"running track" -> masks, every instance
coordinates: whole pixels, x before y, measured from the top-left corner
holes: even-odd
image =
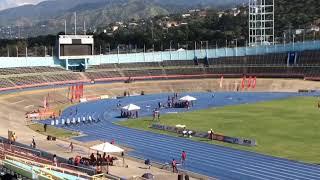
[[[103,122],[88,124],[83,124],[76,126],[69,126],[68,129],[80,131],[88,135],[87,136],[74,138],[83,142],[95,140],[109,141],[114,138],[117,144],[121,144],[134,149],[129,155],[162,163],[169,162],[174,158],[179,160],[182,149],[186,151],[188,155],[187,163],[181,168],[194,172],[216,178],[221,179],[249,180],[253,179],[264,180],[278,180],[283,179],[294,180],[309,180],[320,179],[320,166],[306,164],[245,151],[237,150],[225,147],[198,142],[192,141],[188,139],[168,136],[123,127],[113,124],[113,122],[121,120],[116,118],[120,114],[120,110],[115,107],[119,100],[104,100],[95,102],[80,104],[75,107],[71,107],[65,110],[61,118],[86,117],[91,116],[96,119],[99,117]],[[199,99],[191,110],[236,104],[250,103],[302,95],[294,93],[216,93],[213,99],[211,93],[193,93],[189,94]],[[169,94],[157,94],[155,95],[137,96],[124,98],[120,100],[122,105],[133,103],[142,107],[140,114],[142,116],[150,116],[159,101],[165,103]],[[185,111],[185,109],[162,109],[161,114]],[[78,108],[78,114],[75,114],[75,108]]]

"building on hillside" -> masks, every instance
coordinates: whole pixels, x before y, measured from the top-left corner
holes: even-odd
[[[112,31],[114,32],[118,30],[119,28],[119,26],[112,26]]]
[[[189,14],[182,14],[182,17],[185,18],[191,17],[191,14],[187,13]]]
[[[176,21],[168,21],[167,23],[166,21],[166,26],[167,28],[178,27],[180,24]]]

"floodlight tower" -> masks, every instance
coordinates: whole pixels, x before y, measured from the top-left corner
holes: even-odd
[[[274,0],[249,0],[249,46],[271,45],[274,44]]]

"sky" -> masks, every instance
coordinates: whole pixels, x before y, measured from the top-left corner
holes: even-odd
[[[45,1],[43,0],[0,0],[0,10],[6,9],[9,8],[18,6],[26,4],[36,4],[42,1]]]

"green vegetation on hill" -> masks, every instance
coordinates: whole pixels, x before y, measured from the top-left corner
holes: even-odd
[[[309,25],[315,21],[320,19],[320,1],[318,0],[302,0],[304,1],[298,0],[276,0],[275,3],[275,23],[276,29],[279,35],[281,36],[281,32],[286,29],[293,28],[304,28],[304,25]],[[320,22],[319,22],[315,24],[320,24]]]
[[[320,123],[319,119],[320,113],[316,106],[317,99],[313,97],[297,97],[287,99],[264,102],[253,104],[249,104],[233,106],[229,106],[213,109],[203,110],[191,112],[175,114],[169,114],[161,116],[161,124],[174,126],[178,124],[185,124],[188,128],[206,132],[211,128],[215,131],[225,135],[232,136],[250,138],[257,140],[258,146],[254,147],[245,147],[225,143],[206,141],[205,142],[217,144],[245,150],[253,151],[261,153],[285,158],[295,160],[320,164],[320,152],[319,154],[320,145],[318,141],[320,138]],[[154,130],[148,127],[153,123],[152,118],[143,118],[143,119],[123,121],[118,124],[133,128],[156,132],[176,136],[176,134],[168,133],[164,131]],[[202,141],[204,139],[194,138],[193,140]]]

